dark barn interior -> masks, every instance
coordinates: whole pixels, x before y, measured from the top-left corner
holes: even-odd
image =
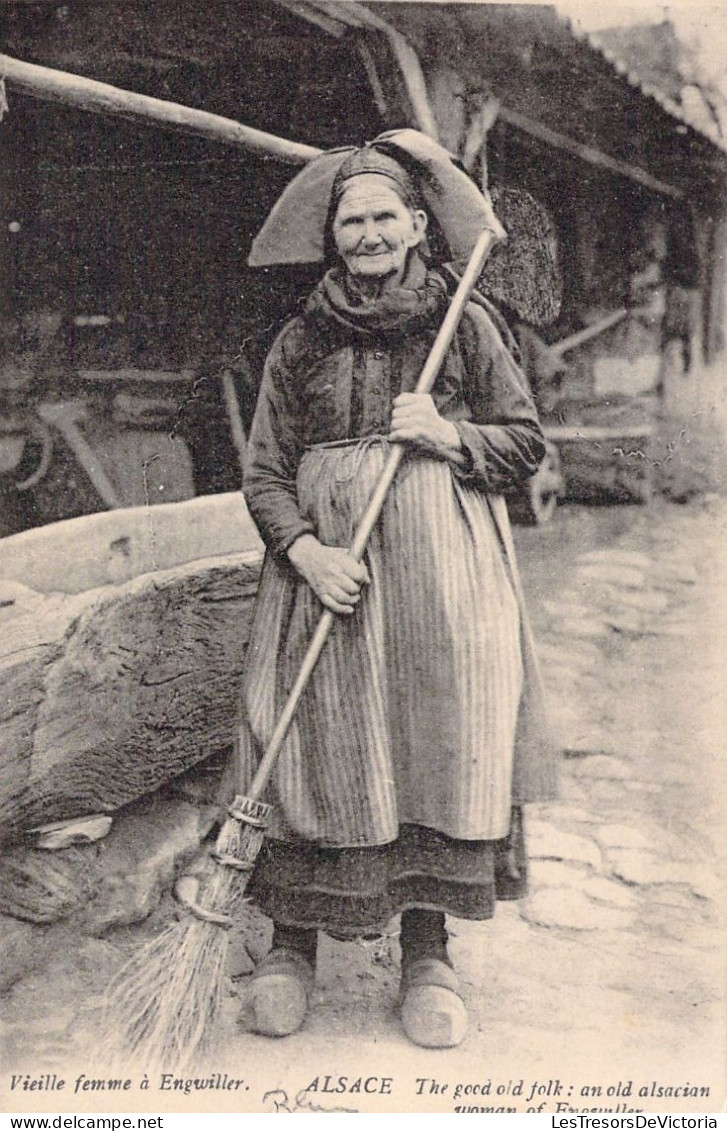
[[[295,168],[223,145],[11,94],[10,111],[3,123],[3,237],[11,276],[2,313],[3,363],[0,394],[17,412],[35,398],[93,398],[95,431],[128,408],[118,395],[135,397],[137,413],[171,429],[190,448],[193,483],[179,483],[180,464],[164,499],[237,487],[239,467],[221,399],[218,376],[224,366],[234,372],[243,424],[249,424],[264,353],[307,279],[307,272],[250,271],[245,265],[250,241]],[[137,1],[133,3],[9,4],[6,50],[14,56],[232,118],[266,131],[324,147],[373,136],[384,127],[358,57],[340,40],[271,3],[185,5]],[[37,523],[99,508],[93,489],[58,450],[51,473],[35,493]],[[30,443],[16,477],[31,474],[39,451]],[[52,485],[71,474],[74,488],[61,493]],[[124,502],[143,502],[130,484]],[[125,469],[138,450],[126,447]]]

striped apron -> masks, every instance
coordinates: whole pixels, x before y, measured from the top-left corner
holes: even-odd
[[[337,618],[287,737],[266,798],[275,806],[270,837],[283,842],[306,841],[327,849],[379,846],[395,842],[403,826],[422,826],[452,839],[489,842],[506,837],[510,828],[513,749],[523,678],[518,607],[487,498],[455,476],[446,463],[411,453],[404,459],[364,556],[371,578],[353,615]],[[259,589],[241,699],[240,755],[249,781],[298,671],[321,610],[321,603],[288,563],[267,555]],[[322,543],[347,546],[385,462],[388,446],[384,439],[368,438],[360,442],[316,447],[305,451],[296,480],[300,511],[312,522]]]

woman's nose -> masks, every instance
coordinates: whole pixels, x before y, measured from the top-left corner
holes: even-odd
[[[368,243],[375,244],[379,242],[379,232],[377,222],[373,219],[366,219],[364,226],[364,240]]]

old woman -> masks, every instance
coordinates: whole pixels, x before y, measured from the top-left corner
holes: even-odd
[[[269,793],[275,816],[250,886],[258,904],[274,923],[271,949],[249,983],[244,1021],[257,1032],[280,1037],[299,1029],[310,1006],[319,931],[340,939],[377,935],[400,914],[401,977],[400,1014],[406,1036],[419,1045],[444,1048],[461,1042],[468,1022],[462,990],[448,947],[447,916],[480,921],[492,917],[498,899],[517,899],[525,892],[526,872],[521,805],[552,794],[552,775],[544,760],[539,691],[501,492],[535,473],[544,451],[542,432],[522,376],[485,309],[470,302],[430,396],[412,392],[448,305],[447,279],[431,262],[435,217],[424,206],[415,166],[372,144],[342,159],[331,187],[326,230],[330,266],[298,315],[283,328],[267,360],[250,439],[244,494],[267,548],[242,696],[241,754],[251,776],[324,606],[339,615],[287,738]],[[406,455],[361,564],[346,549],[392,444],[405,445]]]

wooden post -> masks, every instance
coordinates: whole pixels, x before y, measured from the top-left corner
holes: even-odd
[[[241,473],[244,473],[246,458],[246,439],[239,402],[235,386],[233,374],[229,370],[225,370],[221,376],[222,391],[229,422],[231,435],[236,451]]]
[[[499,100],[491,96],[478,106],[472,115],[468,125],[461,157],[463,163],[468,172],[474,177],[475,168],[478,158],[480,163],[480,186],[484,195],[489,198],[489,185],[487,148],[488,136],[498,117],[500,107]]]

